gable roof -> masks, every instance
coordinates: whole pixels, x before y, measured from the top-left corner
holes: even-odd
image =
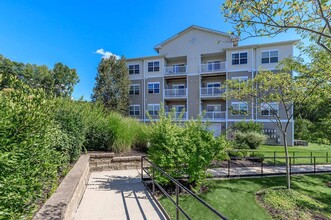
[[[202,27],[201,26],[193,25],[189,27],[180,32],[173,36],[160,43],[153,48],[158,52],[159,52],[159,49],[165,44],[177,38],[190,31],[194,29],[216,34],[228,37],[234,37],[234,35],[230,35],[230,34],[224,32],[211,29]]]

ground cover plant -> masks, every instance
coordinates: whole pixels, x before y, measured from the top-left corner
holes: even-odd
[[[230,219],[236,219],[240,220],[249,219],[272,219],[271,211],[269,215],[268,209],[264,208],[264,203],[260,204],[258,197],[264,189],[272,190],[271,187],[277,187],[283,184],[286,177],[265,177],[267,178],[245,179],[219,180],[212,180],[205,182],[208,191],[198,195],[213,207]],[[331,219],[331,190],[327,183],[331,181],[331,177],[328,173],[323,175],[304,175],[292,176],[292,191],[281,196],[276,192],[277,196],[272,195],[268,195],[269,198],[272,197],[271,202],[275,207],[278,204],[285,204],[289,208],[288,210],[297,212],[303,210],[310,214],[304,216],[322,216],[326,219]],[[180,195],[179,204],[193,219],[211,219],[208,217],[213,215],[202,206],[198,205],[192,198],[186,195]],[[175,216],[175,210],[173,205],[168,198],[160,198],[161,203],[165,208],[172,218]],[[277,217],[286,217],[286,213],[285,214]],[[308,218],[300,218],[303,219],[310,219]]]

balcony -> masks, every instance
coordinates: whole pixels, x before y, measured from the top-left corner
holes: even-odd
[[[186,70],[187,72],[186,67],[186,65],[182,66],[167,66],[163,69],[165,69],[164,75],[182,75],[187,73]]]
[[[218,62],[216,63],[212,63],[202,64],[200,65],[200,69],[201,73],[210,73],[221,72],[225,72],[226,70],[226,62]]]
[[[210,112],[205,112],[204,116],[203,114],[203,119],[212,121],[225,119],[226,117],[226,111],[208,111]]]
[[[187,114],[188,116],[187,112],[174,112],[174,116],[176,120],[177,119],[187,120]],[[166,114],[167,116],[173,112],[166,112]],[[183,117],[180,117],[181,116]]]
[[[203,97],[220,97],[225,91],[225,89],[220,87],[201,87],[200,92],[200,96]]]
[[[164,97],[167,98],[186,98],[187,96],[187,88],[183,88],[185,89],[164,89]]]

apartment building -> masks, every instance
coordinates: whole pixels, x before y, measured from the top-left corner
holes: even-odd
[[[225,91],[221,87],[225,80],[232,79],[243,81],[253,77],[260,68],[275,70],[279,61],[293,55],[293,46],[299,41],[287,41],[264,44],[259,44],[240,46],[237,38],[223,32],[197,26],[191,26],[154,47],[158,55],[128,59],[127,63],[131,82],[130,89],[130,115],[147,123],[150,119],[147,115],[147,111],[153,120],[157,118],[162,102],[166,112],[175,109],[177,115],[185,111],[182,120],[195,119],[200,115],[211,123],[211,128],[216,135],[225,134],[227,129],[237,122],[243,120],[247,121],[252,120],[264,124],[264,133],[269,136],[269,144],[282,144],[280,133],[270,119],[273,113],[268,107],[256,108],[258,103],[252,101],[242,102],[235,100],[227,100],[220,95]],[[294,122],[291,122],[291,128],[288,135],[288,143],[293,145],[294,127]],[[277,114],[285,119],[284,111],[278,110]],[[277,103],[274,103],[275,109],[279,108]]]

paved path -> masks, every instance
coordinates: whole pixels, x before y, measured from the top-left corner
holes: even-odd
[[[258,167],[231,167],[230,172],[230,176],[259,175],[261,174],[261,167],[256,166]],[[285,174],[286,170],[285,166],[264,166],[263,169],[263,174],[271,175],[274,174]],[[312,165],[292,165],[292,170],[291,168],[292,173],[313,173],[314,171],[314,166]],[[212,174],[214,176],[219,176],[219,177],[228,175],[228,168],[212,168],[214,169],[209,169],[208,172]],[[316,172],[331,172],[331,164],[326,164],[328,165],[316,165]]]
[[[84,195],[75,217],[75,220],[106,220],[116,219],[114,220],[129,219],[135,220],[144,219],[165,219],[150,195],[141,182],[139,172],[136,170],[122,170],[120,171],[114,171],[92,172]]]

